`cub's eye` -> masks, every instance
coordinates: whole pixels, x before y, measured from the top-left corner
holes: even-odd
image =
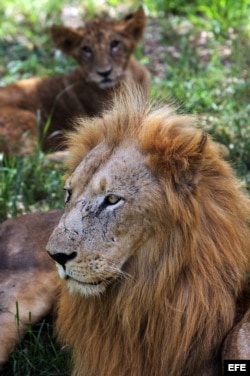
[[[110,45],[111,50],[115,50],[113,51],[117,50],[118,46],[119,46],[120,42],[116,40],[115,40],[111,42]]]
[[[106,205],[114,205],[120,201],[121,199],[121,197],[111,194],[109,196],[108,194],[105,198],[105,200],[104,200]]]
[[[69,202],[72,194],[72,190],[68,189],[65,188],[64,191],[65,189],[65,194],[64,201],[65,205]]]
[[[92,55],[92,51],[91,47],[87,46],[84,46],[81,48],[83,52],[84,52],[86,56],[90,57]]]

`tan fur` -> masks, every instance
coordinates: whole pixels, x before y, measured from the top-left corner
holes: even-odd
[[[7,361],[10,354],[16,344],[26,331],[29,325],[35,323],[40,320],[51,311],[53,303],[55,299],[57,279],[57,274],[52,261],[48,257],[45,251],[45,246],[52,231],[62,214],[62,210],[52,210],[54,211],[32,213],[5,221],[0,226],[0,338],[0,366]]]
[[[56,323],[60,341],[72,348],[74,363],[73,376],[166,376],[214,376],[222,374],[219,360],[222,341],[235,321],[235,303],[243,287],[249,265],[250,241],[250,201],[243,193],[229,165],[220,156],[217,145],[209,137],[196,127],[196,121],[192,116],[177,115],[169,106],[151,110],[135,88],[115,97],[114,109],[99,119],[79,121],[77,131],[68,135],[70,157],[65,188],[67,193],[65,213],[50,238],[47,248],[52,256],[60,264],[59,271],[62,278]]]
[[[146,97],[149,90],[149,74],[146,68],[139,63],[131,55],[136,45],[142,37],[146,23],[146,19],[142,6],[137,11],[126,16],[122,21],[109,21],[101,19],[96,19],[87,23],[84,27],[77,29],[61,26],[52,27],[51,34],[56,46],[66,54],[73,57],[80,65],[77,69],[64,75],[38,78],[31,78],[20,81],[0,89],[0,150],[9,153],[26,154],[32,152],[37,144],[37,136],[44,150],[62,148],[63,130],[71,128],[71,119],[75,116],[91,116],[99,114],[110,105],[114,91],[118,90],[120,82],[136,82],[143,88]]]

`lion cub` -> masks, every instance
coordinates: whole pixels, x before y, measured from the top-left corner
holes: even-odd
[[[63,148],[60,144],[63,139],[63,130],[71,127],[71,119],[75,116],[89,116],[98,115],[109,106],[113,95],[122,81],[130,81],[137,82],[143,89],[146,96],[149,89],[149,71],[132,57],[133,50],[142,37],[146,22],[146,18],[143,8],[141,8],[118,21],[108,21],[104,19],[96,19],[87,23],[84,27],[77,29],[61,26],[52,27],[51,34],[56,47],[66,54],[73,57],[79,64],[78,68],[66,74],[52,77],[32,78],[22,80],[0,89],[0,151],[9,154],[27,154],[33,151],[37,143],[37,135],[44,151]]]

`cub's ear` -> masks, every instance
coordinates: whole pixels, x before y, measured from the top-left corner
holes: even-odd
[[[137,11],[136,11],[125,16],[123,20],[119,21],[115,24],[115,28],[120,32],[127,34],[132,39],[135,44],[139,42],[143,35],[144,30],[146,25],[146,16],[144,10],[142,6],[140,6]]]
[[[59,26],[53,26],[51,29],[51,35],[52,39],[55,44],[55,46],[63,52],[68,55],[72,55],[73,50],[80,44],[81,38],[81,34],[76,30],[68,27],[57,25]]]

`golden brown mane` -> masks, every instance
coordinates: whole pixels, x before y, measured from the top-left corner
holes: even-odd
[[[68,134],[68,144],[71,157],[68,163],[68,174],[71,174],[88,152],[100,143],[106,144],[110,150],[121,144],[133,143],[145,157],[145,162],[161,189],[161,194],[152,191],[152,201],[157,207],[158,219],[154,226],[154,237],[150,239],[144,248],[128,259],[124,269],[131,277],[110,286],[103,296],[86,298],[77,294],[70,294],[63,283],[59,302],[57,323],[60,339],[72,348],[75,361],[74,375],[80,376],[143,376],[194,376],[221,375],[218,360],[222,341],[234,322],[236,300],[241,292],[249,265],[250,231],[249,227],[250,209],[249,200],[242,192],[230,166],[220,157],[218,149],[212,139],[195,126],[196,120],[191,116],[177,115],[169,106],[155,109],[144,103],[139,90],[126,88],[123,93],[116,96],[113,110],[96,119],[79,121],[76,132]]]

